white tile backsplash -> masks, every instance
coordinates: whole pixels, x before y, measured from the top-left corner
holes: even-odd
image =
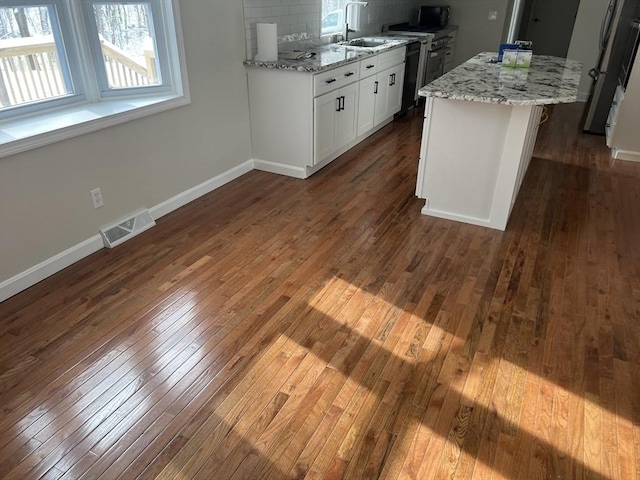
[[[302,33],[319,38],[320,32],[321,8],[322,0],[243,0],[244,5],[246,45],[247,59],[253,59],[257,52],[256,23],[277,23],[279,36]],[[369,6],[361,9],[361,30],[355,36],[369,35],[379,33],[385,24],[406,22],[416,14],[418,6],[425,2],[421,0],[369,0]]]

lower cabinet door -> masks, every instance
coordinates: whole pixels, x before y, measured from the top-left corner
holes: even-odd
[[[340,89],[341,109],[338,113],[337,118],[337,150],[356,140],[357,134],[359,84],[355,83]]]
[[[375,105],[374,126],[378,125],[388,118],[388,100],[389,92],[393,78],[392,77],[392,68],[391,68],[377,74],[377,93],[375,99]]]
[[[314,99],[314,164],[317,164],[338,149],[337,124],[337,115],[340,108],[341,102],[339,91],[333,91]]]
[[[402,104],[402,100],[405,64],[403,63],[387,69],[377,75],[378,86],[375,101],[375,107],[374,126],[378,125],[400,111]]]
[[[356,139],[358,127],[358,110],[359,84],[355,83],[321,96],[314,99],[314,164],[317,164]]]
[[[390,116],[396,114],[401,110],[402,104],[403,86],[405,65],[401,64],[393,68],[391,72],[392,78],[392,83],[389,88],[387,99],[387,115]]]
[[[370,130],[374,127],[374,122],[377,82],[376,76],[374,75],[359,81],[358,121],[357,136],[360,136]]]

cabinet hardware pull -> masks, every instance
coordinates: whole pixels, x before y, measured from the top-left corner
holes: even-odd
[[[345,96],[341,96],[341,110],[345,110]]]
[[[337,102],[337,106],[336,111],[339,112],[341,111],[341,101],[340,97],[338,97],[336,98]]]
[[[378,86],[379,82],[377,81],[375,81],[374,84],[374,94],[378,94]]]
[[[332,79],[326,80],[326,83],[329,84],[330,84],[336,81],[336,79],[334,78]]]
[[[375,67],[375,65],[371,64],[373,65],[370,65],[366,66],[366,69],[370,69]]]
[[[348,72],[344,74],[345,77],[349,77],[355,74],[353,73],[355,72]]]

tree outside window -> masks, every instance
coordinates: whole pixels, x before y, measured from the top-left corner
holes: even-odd
[[[171,63],[165,25],[169,25],[166,16],[170,9],[170,0],[4,0],[0,9],[0,110],[6,116],[28,114],[45,109],[87,100],[95,102],[107,97],[120,97],[173,92],[171,69],[178,71],[176,62]],[[84,29],[76,28],[77,23],[84,23]],[[89,48],[75,48],[81,45]]]
[[[69,75],[61,35],[57,25],[57,13],[54,5],[43,4],[38,6],[0,6],[0,110],[13,106],[24,104],[44,99],[50,99],[67,95],[73,93],[73,86]]]

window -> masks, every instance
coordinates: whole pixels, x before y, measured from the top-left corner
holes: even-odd
[[[344,9],[346,0],[322,0],[322,10],[321,35],[326,35],[340,33],[343,31],[344,23]]]
[[[161,15],[158,2],[117,2],[103,1],[85,1],[88,7],[85,11],[88,15],[87,21],[95,60],[98,59],[97,71],[99,75],[101,90],[104,95],[116,89],[120,95],[124,89],[163,86],[163,72],[168,68],[162,63],[166,56],[163,45],[164,34],[159,21],[157,28],[153,18],[159,19]],[[159,54],[159,44],[163,54]]]
[[[346,0],[322,0],[322,6],[321,35],[337,34],[342,33],[345,25],[345,11],[348,1]],[[351,29],[355,25],[360,25],[360,21],[361,9],[363,5],[356,4],[350,6],[347,19]]]
[[[63,115],[70,109],[93,104],[91,118],[103,118],[134,109],[141,109],[178,98],[184,99],[179,104],[188,103],[185,68],[181,68],[183,57],[176,0],[3,0],[0,9],[0,142],[4,145],[15,139],[49,132],[35,126],[44,124],[57,125],[46,115]],[[87,116],[72,115],[84,123]],[[17,135],[14,125],[19,125]]]
[[[82,92],[74,86],[73,79],[79,72],[72,72],[68,60],[68,54],[75,56],[72,45],[65,49],[65,40],[62,32],[68,30],[68,25],[62,26],[59,14],[62,4],[54,0],[46,3],[15,2],[11,5],[0,7],[0,112],[30,110],[23,107],[37,103],[78,95]]]

